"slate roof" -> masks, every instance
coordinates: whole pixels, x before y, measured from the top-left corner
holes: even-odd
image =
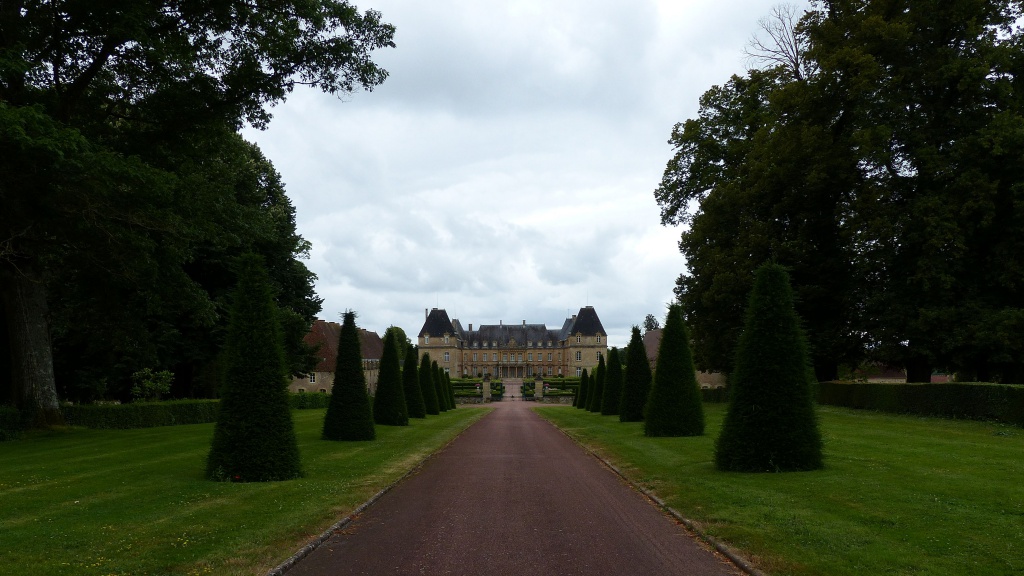
[[[321,345],[316,354],[321,359],[315,368],[315,372],[334,372],[336,365],[338,341],[342,325],[338,323],[316,319],[303,339],[306,344],[312,346]],[[379,335],[359,327],[360,351],[363,359],[379,360],[382,356],[383,342]]]
[[[445,309],[433,308],[426,317],[425,322],[421,330],[418,334],[418,337],[428,336],[435,337],[440,337],[446,334],[456,334],[454,327]]]
[[[581,333],[586,336],[601,335],[607,335],[596,312],[592,306],[587,306],[579,310],[573,326],[571,330],[571,334]]]
[[[662,329],[654,329],[646,331],[643,336],[643,343],[646,355],[652,368],[655,366],[661,341]]]

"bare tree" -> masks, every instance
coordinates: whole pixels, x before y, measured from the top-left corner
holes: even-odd
[[[805,58],[808,46],[806,37],[802,32],[799,25],[798,8],[791,4],[780,4],[773,7],[769,16],[759,19],[758,24],[762,33],[753,35],[747,47],[744,51],[750,62],[763,63],[769,66],[781,66],[788,70],[796,80],[800,81],[812,76],[816,70],[816,65]]]

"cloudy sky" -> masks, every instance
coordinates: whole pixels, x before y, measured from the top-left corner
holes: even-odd
[[[375,58],[391,75],[379,88],[340,99],[301,88],[275,110],[269,130],[245,132],[275,164],[296,207],[299,232],[314,245],[308,265],[318,276],[317,291],[324,300],[321,318],[337,320],[342,310],[355,309],[360,326],[382,333],[388,325],[401,326],[413,339],[422,326],[425,308],[441,307],[464,324],[543,323],[554,329],[584,305],[594,306],[614,345],[626,345],[631,325],[640,323],[648,312],[662,318],[676,278],[686,265],[676,246],[680,229],[661,227],[653,194],[672,151],[667,141],[674,124],[696,115],[699,95],[745,69],[744,47],[777,0],[355,0],[361,10],[376,9],[396,28],[396,48],[378,52]]]

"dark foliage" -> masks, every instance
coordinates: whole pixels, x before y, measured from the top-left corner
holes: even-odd
[[[372,408],[375,423],[384,425],[405,426],[409,425],[409,419],[404,392],[397,345],[395,343],[396,331],[386,331],[383,343],[383,348],[377,385]]]
[[[238,284],[233,296],[225,348],[225,380],[221,391],[222,397],[206,469],[208,478],[245,482],[285,480],[301,476],[299,451],[292,423],[278,314],[267,273],[261,256],[247,254],[240,258],[238,264]]]
[[[618,348],[614,347],[609,351],[605,375],[605,379],[603,389],[603,399],[601,405],[601,414],[606,415],[618,415],[620,411],[622,393],[623,375],[622,365]]]
[[[360,345],[354,312],[349,311],[344,314],[344,320],[339,337],[335,376],[331,394],[332,398],[326,413],[322,437],[326,440],[375,440],[374,422],[363,371]]]
[[[443,388],[443,372],[436,361],[431,361],[431,373],[432,381],[435,393],[438,400],[438,404],[439,412],[446,412],[449,408],[447,395]]]
[[[644,420],[644,411],[652,381],[652,374],[639,327],[635,326],[632,329],[631,339],[627,349],[627,360],[623,383],[619,414],[621,422],[635,422]]]
[[[435,415],[440,414],[440,408],[439,399],[434,382],[434,374],[431,367],[432,362],[428,353],[425,353],[420,360],[419,371],[419,381],[425,405],[426,414],[431,415]]]
[[[822,404],[903,414],[958,419],[966,419],[1001,422],[1024,427],[1024,386],[999,385],[976,383],[911,384],[900,385],[867,383],[821,382],[818,386],[817,401]]]
[[[5,405],[0,405],[0,441],[12,440],[20,438],[22,434],[22,424],[20,411],[16,407]]]
[[[410,418],[426,418],[426,407],[424,401],[423,392],[420,386],[419,379],[417,356],[415,347],[410,344],[408,344],[404,362],[402,378],[408,413]]]
[[[146,403],[73,405],[62,406],[61,410],[68,425],[102,429],[131,429],[163,426],[208,423],[217,422],[220,400],[187,400]]]
[[[772,263],[758,269],[749,302],[745,325],[736,351],[735,372],[730,376],[731,399],[716,447],[716,466],[723,471],[771,472],[820,469],[823,465],[821,440],[811,393],[814,382],[803,332],[795,310],[788,275],[782,266]]]
[[[705,423],[701,397],[689,345],[689,340],[680,305],[672,305],[669,310],[659,347],[656,370],[645,409],[644,432],[646,436],[703,436]]]
[[[588,397],[591,389],[590,378],[586,369],[583,369],[580,379],[579,391],[577,399],[576,407],[582,409],[586,410],[587,408]]]
[[[603,399],[603,395],[606,365],[605,364],[604,356],[602,355],[594,372],[594,377],[591,378],[591,388],[588,392],[587,407],[588,411],[593,412],[601,412],[601,407]]]

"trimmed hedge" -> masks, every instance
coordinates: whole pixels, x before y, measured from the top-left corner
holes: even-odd
[[[209,423],[216,421],[219,405],[219,400],[186,400],[155,402],[150,403],[140,402],[127,404],[81,405],[67,405],[60,408],[68,425],[100,429],[132,429],[174,425]]]
[[[0,441],[12,440],[20,438],[22,433],[22,428],[21,415],[18,409],[13,406],[0,405]]]
[[[331,395],[326,393],[303,393],[297,394],[293,393],[289,395],[289,402],[292,409],[326,409],[330,403]]]
[[[997,421],[1024,427],[1024,386],[979,383],[893,384],[850,382],[822,382],[818,386],[818,403],[828,405],[893,413],[946,418]]]

